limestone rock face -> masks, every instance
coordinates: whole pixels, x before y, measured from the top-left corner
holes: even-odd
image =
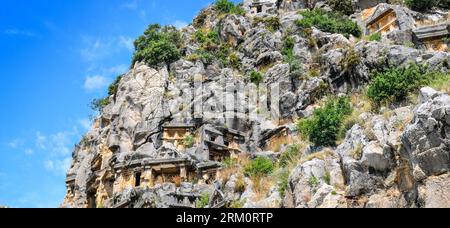
[[[450,96],[447,94],[440,94],[435,91],[430,90],[430,88],[423,88],[421,94],[422,103],[417,109],[414,118],[414,122],[408,126],[402,138],[405,151],[410,158],[414,177],[417,181],[421,181],[433,175],[439,175],[450,170],[450,157],[449,136],[448,132],[450,119]]]
[[[230,15],[223,19],[219,25],[221,28],[220,35],[221,39],[222,39],[235,46],[243,42],[245,33],[250,29],[250,24],[247,18],[242,16]]]
[[[327,1],[316,0],[278,1],[246,1],[242,6],[246,12],[242,15],[219,13],[213,5],[203,9],[190,25],[180,30],[183,43],[180,48],[181,58],[173,63],[150,66],[142,62],[135,63],[119,82],[117,92],[109,98],[93,125],[73,151],[73,160],[66,179],[67,193],[61,207],[169,208],[190,207],[237,207],[252,208],[281,207],[314,208],[344,208],[449,207],[450,143],[450,95],[428,87],[422,88],[412,102],[393,103],[378,110],[363,108],[371,102],[352,102],[357,114],[347,121],[336,147],[317,147],[310,144],[297,128],[298,121],[312,116],[327,96],[350,96],[357,100],[372,79],[373,72],[414,63],[426,66],[429,71],[450,72],[450,53],[429,50],[406,43],[416,41],[412,31],[421,21],[443,21],[449,14],[436,10],[421,14],[402,7],[385,4],[377,5],[380,1],[353,1],[355,14],[348,17],[365,27],[367,23],[361,19],[368,7],[376,14],[392,6],[397,15],[399,29],[383,36],[381,42],[324,32],[314,27],[308,30],[300,29],[295,22],[303,17],[297,11],[317,8],[330,11]],[[252,174],[247,165],[259,157],[275,164],[275,170],[264,175]],[[200,31],[205,34],[217,30],[217,41],[206,44],[195,38]],[[290,162],[286,167],[279,165],[282,160]]]
[[[450,177],[448,173],[443,175],[431,177],[427,179],[424,183],[424,185],[419,188],[419,198],[421,202],[423,207],[430,208],[446,208],[450,207],[449,205],[450,201]]]
[[[325,199],[329,195],[337,195],[340,188],[344,187],[344,177],[337,156],[334,154],[324,154],[326,157],[314,158],[310,161],[308,161],[297,167],[291,174],[289,178],[289,184],[290,188],[287,190],[293,199],[294,207],[321,207]],[[327,201],[326,203],[330,204],[331,202]]]

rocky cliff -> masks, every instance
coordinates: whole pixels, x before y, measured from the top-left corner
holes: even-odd
[[[246,1],[241,5],[228,4],[225,10],[218,2],[201,11],[192,24],[180,30],[152,26],[136,43],[136,53],[131,69],[111,86],[109,97],[104,99],[92,128],[74,150],[72,166],[67,174],[67,195],[61,207],[309,207],[450,207],[450,103],[449,88],[450,54],[442,46],[448,43],[448,9],[436,9],[421,14],[399,5],[380,4],[376,1],[353,1],[350,15],[338,14],[344,24],[335,26],[354,29],[337,29],[311,18],[310,13],[334,15],[333,1],[300,1]],[[440,75],[441,80],[429,80],[399,99],[380,103],[370,99],[368,88],[383,71],[420,66],[424,75]],[[302,129],[301,122],[318,116],[328,100],[346,97],[352,111],[324,124],[323,132],[332,124],[339,121],[339,133],[332,143],[318,143]],[[443,41],[432,47],[414,35],[414,29],[446,23],[447,31],[436,37]],[[395,23],[380,24],[380,31],[372,32],[369,21],[380,21],[391,12],[395,12]],[[171,44],[160,49],[148,40],[167,34]],[[401,85],[412,83],[413,79]]]

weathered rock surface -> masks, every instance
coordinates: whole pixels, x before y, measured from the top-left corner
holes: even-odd
[[[450,53],[431,51],[404,46],[405,42],[412,41],[411,32],[416,17],[445,19],[446,13],[420,14],[401,7],[394,7],[399,17],[399,30],[383,37],[382,42],[359,40],[339,34],[330,34],[313,27],[309,33],[301,32],[294,22],[303,17],[297,13],[297,9],[318,8],[331,11],[325,1],[278,1],[269,0],[270,4],[259,13],[252,12],[251,1],[244,1],[247,15],[221,14],[212,6],[201,11],[192,24],[181,30],[183,41],[182,58],[168,65],[163,64],[151,67],[141,62],[137,63],[121,78],[116,95],[109,97],[109,105],[105,106],[90,130],[75,148],[71,167],[67,173],[67,196],[61,207],[155,207],[159,208],[180,207],[229,207],[260,208],[273,207],[328,208],[364,207],[375,208],[422,207],[450,207],[450,96],[428,87],[420,89],[419,104],[407,106],[398,103],[375,114],[365,110],[348,129],[343,140],[334,148],[318,148],[306,145],[296,158],[298,162],[289,174],[285,192],[280,192],[280,180],[273,180],[279,172],[267,176],[265,189],[257,185],[256,179],[244,174],[242,165],[234,162],[263,157],[277,163],[292,144],[309,144],[300,140],[295,124],[298,119],[312,116],[324,96],[350,94],[361,91],[370,81],[373,71],[415,63],[426,65],[430,71],[450,72]],[[236,66],[224,63],[232,58],[215,56],[211,62],[189,57],[197,55],[202,46],[193,38],[197,31],[217,30],[222,47],[230,48]],[[297,63],[287,61],[283,45],[287,35],[293,39],[292,55]],[[274,18],[279,18],[279,29],[270,29],[263,23],[253,23],[256,18]],[[251,83],[248,75],[257,70],[263,76],[259,83]],[[391,5],[381,4],[379,11]]]

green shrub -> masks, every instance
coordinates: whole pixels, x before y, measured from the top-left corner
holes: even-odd
[[[203,27],[208,16],[208,12],[204,10],[202,10],[196,18],[195,17],[193,21],[193,25],[195,28],[199,28]]]
[[[356,50],[352,48],[348,48],[345,53],[344,58],[343,58],[341,63],[340,64],[343,69],[349,70],[353,69],[360,64],[361,60],[361,56],[360,55]]]
[[[328,3],[331,8],[335,11],[339,12],[346,15],[350,15],[355,12],[353,5],[351,0],[328,0]]]
[[[195,41],[200,44],[202,48],[206,49],[210,49],[210,46],[216,45],[215,46],[219,45],[220,42],[218,30],[217,29],[213,29],[206,34],[201,30],[196,31],[195,35],[194,33]]]
[[[294,52],[295,41],[293,37],[291,36],[285,36],[283,40],[283,46],[282,53],[284,57],[284,61],[289,64],[290,68],[290,73],[291,77],[294,77],[299,76],[302,74],[303,70],[302,64],[301,64],[300,60],[295,57]]]
[[[303,66],[299,59],[294,58],[289,62],[290,66],[290,76],[293,77],[298,77],[302,75],[303,71]]]
[[[239,69],[239,68],[241,65],[241,60],[238,55],[234,52],[233,52],[229,55],[228,60],[228,62],[229,66],[230,66],[235,69]]]
[[[235,184],[234,189],[234,191],[238,193],[242,193],[245,192],[246,188],[246,183],[243,175],[239,175],[236,180],[234,184]]]
[[[419,88],[420,86],[425,84],[426,77],[426,73],[423,67],[413,64],[406,67],[391,68],[383,72],[379,72],[375,74],[374,78],[368,87],[367,95],[376,105],[380,105],[387,102],[397,102],[402,100],[407,97],[408,93]]]
[[[316,177],[313,175],[308,179],[308,184],[310,187],[314,189],[315,188],[319,186],[320,182],[320,180]]]
[[[117,77],[114,81],[108,88],[108,95],[111,96],[115,96],[117,94],[119,86],[119,84],[123,76],[124,75],[121,75]]]
[[[234,3],[227,0],[216,0],[215,5],[216,10],[222,13],[227,13],[231,12],[231,11],[234,7]]]
[[[413,10],[422,12],[430,9],[439,5],[440,5],[441,2],[445,2],[447,0],[405,0],[405,4],[410,8]]]
[[[133,56],[133,63],[139,61],[144,61],[151,66],[155,66],[160,63],[164,63],[169,64],[178,60],[181,56],[181,48],[183,44],[180,32],[176,28],[172,26],[168,26],[162,27],[157,24],[151,24],[148,28],[144,33],[144,35],[140,36],[134,43],[135,48],[135,52]]]
[[[300,153],[300,149],[298,145],[292,145],[287,148],[287,150],[280,156],[280,160],[279,163],[280,167],[285,167],[290,163],[295,160],[295,158],[299,157]]]
[[[281,23],[279,17],[275,16],[271,16],[273,17],[258,17],[254,19],[253,26],[255,26],[259,24],[259,23],[263,23],[267,30],[271,31],[269,32],[274,32],[280,30],[281,26]]]
[[[194,38],[197,43],[200,44],[200,48],[194,53],[201,58],[203,62],[208,65],[212,63],[213,61],[218,60],[222,67],[231,67],[238,70],[241,65],[241,60],[239,57],[228,44],[220,41],[218,29],[216,28],[206,34],[199,30],[194,34]]]
[[[295,41],[293,37],[292,36],[288,36],[283,39],[283,46],[282,53],[285,58],[285,61],[289,63],[294,57],[294,51]]]
[[[319,77],[320,75],[320,71],[319,71],[316,69],[310,69],[308,72],[308,76],[312,78]]]
[[[233,168],[237,167],[238,161],[237,159],[231,158],[230,157],[226,158],[223,162],[224,168]]]
[[[431,87],[435,89],[446,93],[450,93],[450,72],[445,73],[443,72],[434,72],[429,75],[431,79],[427,84]]]
[[[450,0],[440,0],[439,7],[446,8],[444,9],[449,9],[450,7]]]
[[[124,75],[120,75],[109,85],[108,90],[108,96],[104,98],[96,99],[93,100],[90,105],[91,109],[95,111],[100,112],[102,111],[104,107],[110,104],[109,99],[109,97],[114,96],[114,100],[118,91],[119,85],[120,82],[123,76]]]
[[[256,85],[259,85],[263,80],[264,79],[262,73],[258,72],[260,71],[252,70],[254,71],[250,72],[250,81]]]
[[[244,167],[244,174],[250,177],[259,177],[267,175],[272,173],[273,172],[275,167],[273,162],[269,159],[264,157],[259,157],[254,160]]]
[[[201,51],[198,51],[197,55],[200,57],[204,64],[208,65],[212,64],[215,59],[215,56],[209,52],[204,50],[199,50]]]
[[[92,110],[96,111],[101,112],[105,106],[109,105],[109,97],[105,97],[105,98],[98,99],[94,99],[91,103],[91,105],[90,105]]]
[[[289,184],[289,175],[290,175],[288,170],[284,169],[283,169],[280,174],[278,185],[278,191],[280,194],[282,198],[284,198],[287,188],[288,190]]]
[[[326,171],[324,177],[323,175],[322,179],[326,184],[330,185],[331,183],[331,173],[328,171]]]
[[[376,41],[380,42],[382,39],[382,37],[380,33],[375,33],[371,35],[366,39],[369,41]]]
[[[216,0],[214,4],[217,11],[222,14],[232,14],[243,15],[245,14],[245,10],[238,4],[236,6],[233,2],[226,0]]]
[[[326,103],[324,107],[315,110],[313,116],[308,119],[301,120],[297,123],[297,127],[303,135],[308,137],[311,142],[317,146],[335,146],[339,131],[343,124],[344,118],[352,113],[352,109],[350,105],[349,99],[346,97],[342,97],[336,98],[329,99]]]
[[[443,38],[444,43],[447,43],[445,44],[450,45],[450,37],[448,36]]]
[[[325,32],[336,33],[340,33],[348,37],[352,35],[356,37],[360,37],[362,32],[358,25],[354,22],[338,13],[334,12],[327,13],[323,10],[319,9],[310,10],[304,11],[300,13],[303,17],[303,19],[297,20],[296,23],[300,28],[307,29],[313,27],[313,26]]]
[[[213,56],[218,60],[221,65],[221,67],[231,67],[230,59],[230,55],[233,53],[232,50],[229,45],[225,44],[221,44],[216,51],[213,52]]]
[[[236,209],[243,208],[246,202],[245,198],[244,200],[239,200],[241,201],[237,200],[233,201],[226,206],[226,208],[232,209]]]
[[[416,91],[425,86],[431,86],[441,90],[440,86],[445,86],[450,74],[437,71],[432,72],[428,72],[425,66],[413,64],[411,64],[405,67],[390,68],[382,72],[375,73],[374,78],[368,87],[367,95],[375,105],[380,105],[392,102],[399,102],[407,98],[408,94]]]
[[[190,135],[188,135],[183,141],[184,146],[187,148],[191,148],[193,147],[195,143],[195,139],[194,136]]]
[[[203,194],[200,198],[200,199],[197,200],[196,207],[199,208],[204,208],[208,206],[209,204],[210,199],[210,195],[207,193]]]

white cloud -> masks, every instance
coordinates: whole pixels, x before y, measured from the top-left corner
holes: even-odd
[[[38,132],[40,131],[36,132],[36,145],[41,149],[46,149],[47,137],[40,132]]]
[[[44,167],[49,171],[54,173],[58,175],[65,175],[65,174],[70,167],[71,165],[71,159],[72,158],[68,157],[61,160],[46,160],[44,163]]]
[[[89,62],[96,61],[101,59],[110,54],[110,43],[107,41],[103,40],[100,38],[94,38],[86,36],[82,38],[83,45],[84,47],[80,50],[80,54],[83,60]]]
[[[107,69],[107,73],[112,74],[115,76],[122,74],[128,71],[128,67],[126,65],[122,64],[120,65],[114,66]]]
[[[27,148],[29,149],[25,149],[25,151],[24,151],[26,155],[33,155],[34,154],[34,150]]]
[[[138,2],[136,1],[127,1],[129,2],[122,3],[120,6],[120,8],[124,9],[135,10],[138,8]]]
[[[177,28],[180,29],[185,27],[188,26],[188,23],[184,21],[178,20],[175,21],[171,23],[171,24]]]
[[[11,148],[15,149],[24,144],[24,141],[20,139],[15,139],[10,142],[6,144]]]
[[[53,134],[44,134],[40,132],[36,132],[36,148],[30,148],[25,150],[25,154],[29,155],[39,153],[39,155],[42,159],[41,163],[44,168],[48,171],[55,175],[61,176],[65,175],[65,174],[70,167],[72,158],[72,150],[75,144],[79,139],[81,135],[78,129],[78,124],[82,125],[86,121],[80,121],[77,125],[72,128],[72,130],[66,131],[57,132]]]
[[[60,132],[51,136],[52,149],[54,153],[62,155],[67,155],[71,154],[70,147],[69,149],[70,138],[69,138],[72,133],[66,132]]]
[[[90,76],[86,77],[84,84],[84,89],[88,91],[92,91],[104,88],[108,83],[108,81],[105,77],[98,75],[94,75],[96,76]]]
[[[74,127],[71,131],[64,131],[49,135],[45,135],[40,132],[36,132],[36,144],[39,149],[50,153],[46,155],[58,157],[70,155],[74,143],[73,141],[78,139],[79,135],[78,127]]]
[[[38,37],[38,35],[30,31],[26,30],[23,30],[14,28],[12,29],[8,29],[3,31],[4,34],[7,35],[17,36],[34,37]]]
[[[79,50],[79,54],[84,61],[91,63],[96,63],[106,58],[125,50],[129,52],[134,50],[133,39],[130,37],[123,35],[116,36],[101,37],[89,36],[81,36],[81,46]]]
[[[115,55],[116,54],[121,54],[125,51],[131,53],[134,49],[133,39],[127,36],[119,35],[121,36],[103,38],[86,36],[82,37],[82,48],[79,49],[80,57],[87,63],[86,72],[87,77],[84,79],[83,86],[86,92],[91,92],[102,89],[118,75],[125,73],[128,69],[127,65],[123,64],[111,66],[104,66],[103,63],[106,59]]]
[[[126,36],[119,36],[119,44],[124,47],[129,51],[131,52],[134,51],[134,42],[133,38]]]
[[[90,120],[88,119],[81,119],[80,121],[79,119],[79,124],[84,128],[82,129],[89,130],[91,129],[91,124],[92,124]]]

